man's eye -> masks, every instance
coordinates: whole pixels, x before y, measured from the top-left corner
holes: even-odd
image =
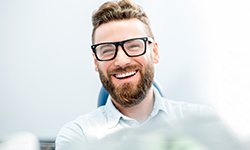
[[[105,48],[107,49],[102,49],[101,52],[102,55],[106,55],[113,54],[114,50],[113,49],[109,49]]]
[[[137,50],[141,48],[141,45],[139,44],[135,44],[127,46],[127,49],[130,50]]]

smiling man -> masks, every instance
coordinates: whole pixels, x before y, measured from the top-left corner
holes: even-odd
[[[154,65],[159,62],[159,54],[158,45],[154,38],[147,15],[140,6],[128,0],[120,0],[122,1],[107,2],[100,6],[98,10],[93,13],[92,20],[93,24],[92,39],[92,44],[91,48],[95,65],[95,69],[99,74],[100,79],[103,85],[110,95],[106,104],[87,114],[79,117],[75,120],[64,125],[57,136],[56,143],[56,150],[62,150],[71,149],[80,145],[86,142],[91,142],[99,140],[113,133],[125,128],[140,127],[156,120],[164,120],[169,123],[174,120],[178,120],[191,114],[200,114],[202,110],[201,106],[168,100],[161,96],[157,90],[152,85],[154,78]]]
[[[94,61],[95,59],[96,70],[99,72],[100,78],[104,86],[110,94],[112,101],[116,107],[122,114],[140,121],[144,121],[152,111],[153,105],[153,88],[151,87],[154,76],[154,63],[158,63],[158,48],[157,43],[153,41],[153,37],[150,33],[150,27],[138,19],[134,18],[127,18],[129,19],[111,21],[98,26],[93,34],[93,43],[92,48],[95,55]],[[99,14],[95,14],[99,17]]]

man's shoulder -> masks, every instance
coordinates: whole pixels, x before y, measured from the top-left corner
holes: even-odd
[[[88,124],[94,125],[92,124],[97,122],[97,121],[101,122],[105,122],[107,119],[107,113],[105,107],[106,106],[102,106],[100,107],[99,107],[88,113],[80,116],[75,119],[74,121],[78,123],[83,124],[86,126],[88,126]]]
[[[75,119],[67,123],[62,127],[65,128],[79,128],[84,132],[85,129],[87,128],[91,128],[97,125],[99,125],[105,123],[107,120],[107,115],[104,106],[102,106],[86,114],[79,116]]]
[[[164,98],[164,102],[167,110],[169,114],[174,115],[179,118],[187,117],[198,116],[214,116],[216,115],[216,111],[215,110],[211,105],[203,103],[190,102],[182,101],[167,99]]]
[[[84,115],[82,115],[71,121],[64,124],[57,135],[56,144],[59,147],[64,147],[67,145],[78,145],[75,143],[81,143],[88,140],[92,138],[94,139],[99,138],[96,136],[102,136],[102,133],[98,133],[105,130],[102,129],[105,128],[105,124],[107,124],[106,113],[105,109],[104,107],[100,107]]]

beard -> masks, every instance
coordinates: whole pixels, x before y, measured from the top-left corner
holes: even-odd
[[[104,87],[109,93],[114,101],[120,105],[124,107],[131,107],[136,105],[143,101],[143,100],[146,96],[152,84],[154,76],[154,68],[153,64],[148,63],[143,70],[141,66],[136,65],[130,66],[128,66],[124,68],[118,68],[114,70],[110,71],[108,71],[108,77],[105,76],[103,72],[99,69],[99,76],[102,83]],[[141,79],[137,82],[139,83],[123,83],[125,84],[115,86],[111,80],[111,78],[112,74],[120,72],[128,72],[132,70],[138,70],[137,73],[140,73]]]

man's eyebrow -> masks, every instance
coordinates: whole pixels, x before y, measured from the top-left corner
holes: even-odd
[[[100,48],[111,47],[114,45],[112,43],[103,43],[98,46],[102,47]]]

